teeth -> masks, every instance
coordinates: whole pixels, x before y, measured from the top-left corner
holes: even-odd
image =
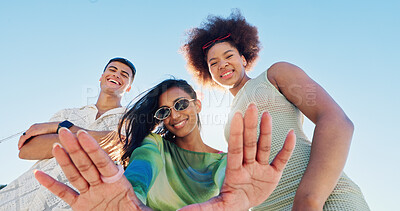
[[[109,79],[109,81],[118,85],[119,85],[119,82],[112,79]]]
[[[185,121],[183,121],[177,124],[175,124],[175,126],[179,126],[183,125]]]
[[[228,72],[227,72],[220,77],[222,77],[226,76],[232,73],[234,71],[230,71]]]

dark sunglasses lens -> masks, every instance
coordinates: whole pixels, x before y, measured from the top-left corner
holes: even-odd
[[[170,109],[168,108],[160,108],[160,109],[156,111],[155,115],[157,119],[162,120],[168,117],[169,113],[170,113]]]
[[[184,110],[188,107],[190,102],[189,101],[188,99],[182,99],[178,101],[177,101],[174,106],[174,108],[178,111]]]

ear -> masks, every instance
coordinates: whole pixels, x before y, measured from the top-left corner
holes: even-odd
[[[197,113],[200,113],[202,109],[202,105],[201,101],[197,99],[195,102],[195,106],[196,106]]]
[[[102,74],[99,79],[100,82],[104,74]]]
[[[131,84],[126,90],[126,92],[129,92],[131,89]]]
[[[248,66],[247,65],[247,61],[246,59],[242,54],[241,56],[242,62],[244,67]]]

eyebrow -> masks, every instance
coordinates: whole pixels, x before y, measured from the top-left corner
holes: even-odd
[[[128,75],[129,78],[130,74],[126,71],[122,70],[120,71]]]
[[[233,50],[232,50],[231,49],[226,51],[222,54],[224,55],[232,51],[233,52]],[[211,58],[211,60],[210,58],[208,62],[212,62],[210,61],[217,59],[215,58]]]
[[[122,72],[128,75],[129,78],[130,74],[128,72],[121,69],[121,73]],[[109,68],[113,68],[118,70],[118,68],[114,66],[109,66]]]

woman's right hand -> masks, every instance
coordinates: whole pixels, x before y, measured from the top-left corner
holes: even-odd
[[[78,192],[64,184],[57,181],[43,172],[39,171],[35,171],[35,177],[40,183],[71,206],[72,210],[152,210],[147,207],[137,198],[131,185],[124,175],[112,183],[104,183],[100,176],[109,177],[115,176],[119,172],[118,168],[106,153],[102,150],[94,139],[84,131],[77,132],[77,137],[67,129],[63,128],[59,131],[60,142],[64,147],[63,149],[60,144],[55,144],[52,152],[70,182],[78,191]]]

